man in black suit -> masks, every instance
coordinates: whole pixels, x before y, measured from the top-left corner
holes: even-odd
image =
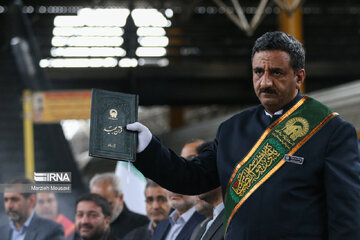
[[[96,193],[107,199],[110,205],[111,213],[111,225],[110,223],[111,232],[113,235],[121,239],[128,233],[134,229],[150,222],[146,216],[135,213],[128,209],[126,205],[123,200],[123,196],[121,184],[119,177],[112,173],[104,173],[102,174],[98,174],[93,177],[90,182],[90,189],[91,193]]]
[[[138,153],[135,165],[144,175],[170,190],[184,194],[199,194],[221,186],[225,205],[224,217],[225,239],[260,240],[286,239],[299,240],[307,239],[316,240],[340,239],[353,240],[360,240],[360,159],[356,132],[353,126],[324,105],[314,99],[302,95],[300,88],[305,78],[305,52],[302,44],[291,35],[281,32],[267,32],[257,39],[252,50],[252,68],[254,89],[261,105],[244,110],[222,123],[219,127],[213,144],[192,161],[188,162],[160,143],[145,126],[139,123],[128,124],[126,129],[138,132]]]
[[[154,230],[160,222],[168,218],[170,211],[170,206],[169,202],[167,198],[168,192],[167,190],[161,187],[156,183],[151,180],[148,180],[145,189],[146,209],[147,215],[150,220],[150,223],[137,228],[132,231],[125,236],[124,240],[151,240]]]
[[[11,224],[0,227],[0,233],[1,239],[8,240],[22,239],[27,240],[64,240],[64,234],[62,226],[54,221],[42,218],[35,213],[34,209],[36,202],[36,193],[28,193],[25,189],[24,185],[29,185],[34,183],[26,178],[22,179],[16,179],[5,186],[4,200],[5,209]]]
[[[196,211],[194,206],[196,202],[196,196],[191,196],[183,195],[171,192],[168,192],[168,197],[171,207],[175,209],[168,218],[158,224],[154,231],[152,238],[152,240],[189,240],[193,231],[197,225],[203,221],[205,217],[197,212]]]

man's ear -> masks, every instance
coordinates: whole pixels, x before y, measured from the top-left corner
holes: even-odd
[[[123,199],[124,195],[123,194],[119,194],[119,196],[118,197],[120,202],[123,202],[125,200]]]
[[[105,222],[106,228],[107,230],[110,226],[111,218],[112,217],[108,216],[107,217],[106,216],[104,220]]]
[[[295,75],[296,79],[296,88],[299,89],[300,89],[300,87],[304,82],[306,75],[306,74],[304,69],[300,69],[300,71],[299,69]]]

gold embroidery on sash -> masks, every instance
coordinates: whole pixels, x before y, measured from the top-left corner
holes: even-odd
[[[281,153],[276,150],[273,146],[268,143],[266,143],[259,153],[255,156],[252,162],[241,171],[241,174],[239,174],[235,182],[232,186],[233,191],[240,197],[242,197],[256,181],[258,181],[270,166],[274,163]]]

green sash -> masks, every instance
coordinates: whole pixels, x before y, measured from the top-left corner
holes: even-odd
[[[285,163],[284,156],[288,158],[294,153],[322,127],[329,120],[337,114],[327,107],[312,98],[304,97],[266,130],[250,151],[237,165],[229,181],[225,195],[225,214],[224,223],[226,232],[233,216],[239,208],[250,196],[263,183]],[[297,160],[303,161],[298,157],[292,157]]]

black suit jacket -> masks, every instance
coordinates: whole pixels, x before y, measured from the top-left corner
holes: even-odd
[[[128,233],[134,229],[143,225],[148,224],[149,220],[146,216],[135,213],[129,210],[125,204],[124,203],[124,208],[120,214],[110,225],[111,230],[111,234],[118,238],[122,239]]]
[[[224,239],[224,231],[223,224],[224,212],[224,208],[215,219],[202,239],[201,238],[205,231],[206,230],[207,224],[211,219],[208,219],[200,225],[198,230],[195,234],[195,230],[191,238],[191,240],[220,240]]]
[[[195,211],[188,221],[186,222],[184,226],[181,230],[178,236],[174,239],[172,240],[189,240],[191,236],[193,231],[199,223],[201,223],[205,218],[204,216],[199,213]],[[154,240],[164,240],[166,237],[171,227],[171,224],[169,218],[167,218],[158,224],[154,231],[154,233],[151,239]]]
[[[124,240],[150,240],[152,236],[152,234],[149,229],[149,224],[146,224],[140,227],[136,228],[127,234],[123,239]]]
[[[64,234],[63,227],[59,224],[51,220],[39,217],[39,216],[34,213],[34,215],[27,230],[24,240],[64,240]],[[9,240],[11,239],[12,231],[12,230],[9,225],[5,225],[0,227],[0,239]]]
[[[257,240],[280,240],[284,239],[299,240],[337,240],[341,239],[352,240],[360,240],[360,159],[356,132],[353,126],[337,116],[330,120],[293,155],[304,158],[303,164],[298,164],[287,162],[256,190],[237,211],[232,219],[226,234],[226,239]],[[214,189],[220,184],[224,195],[230,178],[236,165],[243,159],[271,123],[269,117],[265,115],[263,106],[260,105],[237,114],[220,125],[213,144],[192,161],[187,161],[162,145],[159,140],[154,137],[147,148],[139,154],[135,165],[143,174],[171,191],[189,195],[194,195]],[[302,98],[300,94],[284,108],[284,113]]]

